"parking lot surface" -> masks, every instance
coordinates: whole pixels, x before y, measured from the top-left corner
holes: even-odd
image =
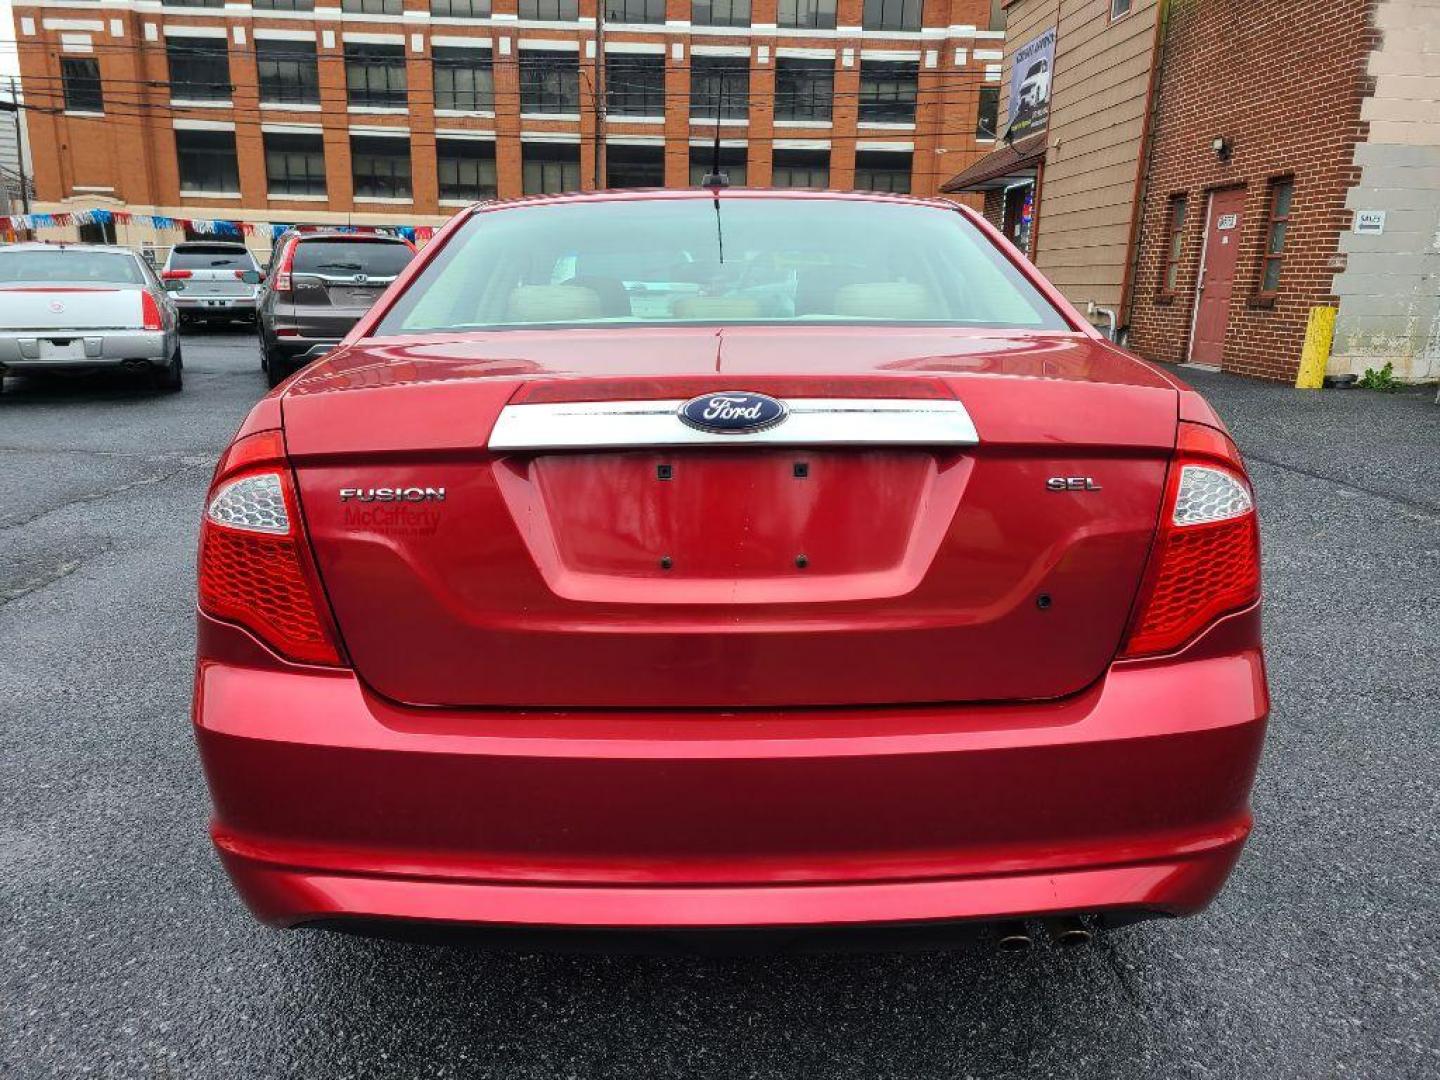
[[[1205,373],[1183,373],[1211,397],[1246,451],[1261,500],[1267,591],[1266,621],[1275,711],[1255,796],[1257,830],[1226,892],[1202,917],[1111,932],[1086,949],[1001,955],[984,946],[911,954],[710,958],[511,954],[272,931],[254,924],[229,889],[205,838],[208,803],[189,728],[194,546],[199,509],[215,457],[264,386],[252,335],[208,333],[186,338],[186,391],[160,398],[113,381],[10,383],[0,405],[0,1077],[36,1077],[695,1077],[1431,1077],[1440,1075],[1440,806],[1440,412],[1423,393],[1387,397],[1360,391],[1311,394]]]

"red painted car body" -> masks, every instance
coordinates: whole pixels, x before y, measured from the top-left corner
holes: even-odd
[[[212,835],[232,880],[257,916],[281,927],[352,918],[502,926],[673,929],[943,923],[1065,913],[1130,917],[1198,912],[1218,893],[1251,827],[1248,799],[1269,709],[1259,621],[1258,537],[1241,461],[1212,410],[1181,382],[1106,343],[976,215],[947,203],[794,193],[797,209],[818,201],[939,206],[1000,251],[1066,323],[1044,331],[955,326],[674,325],[380,334],[381,321],[468,221],[511,211],[505,203],[458,214],[336,352],[257,405],[216,472],[215,499],[249,476],[277,477],[258,497],[289,509],[290,534],[247,533],[224,506],[204,524],[194,725],[215,806]],[[730,389],[783,399],[961,403],[979,437],[972,445],[657,446],[495,450],[488,445],[507,406],[672,401]],[[1240,499],[1232,517],[1182,528],[1171,522],[1208,497]],[[558,206],[712,198],[702,192],[561,197]],[[389,499],[385,492],[443,490],[443,498]],[[721,200],[783,197],[773,193],[725,192]]]

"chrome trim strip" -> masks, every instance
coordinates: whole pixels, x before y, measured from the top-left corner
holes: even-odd
[[[800,398],[785,401],[790,413],[784,422],[762,430],[741,433],[707,432],[688,427],[678,416],[681,400],[585,402],[506,405],[499,415],[487,444],[490,450],[501,451],[732,445],[754,446],[821,445],[974,445],[980,440],[965,406],[957,400],[897,399]]]

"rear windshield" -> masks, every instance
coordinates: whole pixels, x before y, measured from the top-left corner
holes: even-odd
[[[169,262],[169,269],[212,270],[254,269],[256,265],[247,250],[238,248],[221,246],[189,246],[172,250]]]
[[[144,284],[146,280],[136,258],[121,253],[69,250],[39,251],[0,251],[0,282],[70,283],[81,282]]]
[[[1028,329],[1070,329],[1064,320],[1002,253],[959,213],[939,207],[863,200],[725,197],[672,200],[605,201],[512,207],[472,215],[383,317],[379,334],[514,327],[613,324],[765,324],[786,323],[925,324]]]
[[[297,246],[292,265],[293,272],[340,276],[362,273],[374,277],[392,277],[406,266],[414,254],[409,246],[400,242],[336,240],[317,240],[301,240]]]

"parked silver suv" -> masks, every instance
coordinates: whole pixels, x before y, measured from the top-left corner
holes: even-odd
[[[244,244],[234,242],[188,241],[177,244],[169,253],[161,273],[185,323],[213,320],[255,319],[259,289],[259,265]]]

